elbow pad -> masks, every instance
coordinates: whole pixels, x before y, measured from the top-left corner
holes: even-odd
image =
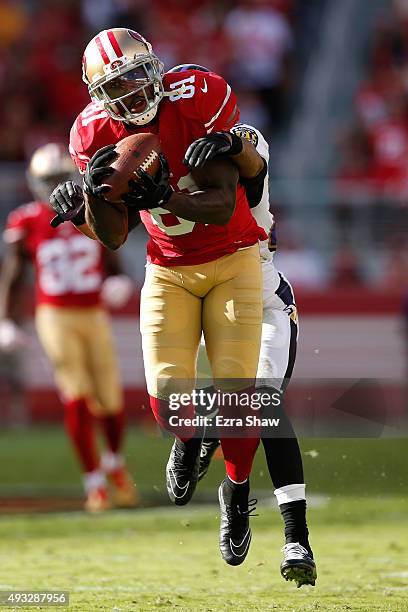
[[[266,177],[268,169],[267,162],[263,159],[263,167],[261,171],[254,177],[250,178],[240,178],[239,180],[245,189],[247,198],[250,208],[253,208],[258,205],[262,197],[264,186],[265,177]]]

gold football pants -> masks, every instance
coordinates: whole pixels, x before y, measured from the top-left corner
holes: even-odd
[[[36,309],[36,327],[39,338],[53,368],[56,383],[63,397],[70,400],[85,398],[89,401],[90,408],[96,415],[113,414],[122,409],[122,394],[118,367],[113,339],[108,317],[104,310],[99,307],[84,308],[70,307],[64,308],[43,304]]]
[[[258,244],[207,263],[189,266],[164,267],[153,264],[147,264],[145,283],[141,295],[141,330],[146,380],[149,394],[160,399],[168,399],[171,392],[191,392],[195,384],[197,352],[202,331],[204,335],[215,383],[219,389],[226,390],[237,388],[237,379],[255,380],[259,355],[262,317],[262,277]]]

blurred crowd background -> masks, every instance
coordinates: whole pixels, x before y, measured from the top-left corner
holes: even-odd
[[[222,2],[174,0],[152,2],[144,0],[47,0],[43,2],[4,0],[0,10],[0,92],[9,99],[1,120],[1,160],[24,161],[38,144],[55,138],[64,139],[76,115],[89,100],[86,87],[81,81],[80,65],[83,51],[92,36],[105,27],[128,26],[141,32],[152,42],[156,53],[168,68],[180,63],[193,62],[207,66],[225,76],[240,94],[240,103],[245,115],[269,134],[287,117],[288,102],[293,84],[294,30],[297,19],[294,0]]]
[[[396,290],[406,287],[408,275],[407,234],[408,170],[408,0],[386,0],[333,2],[329,0],[196,0],[27,0],[3,0],[0,6],[0,95],[3,102],[0,118],[0,215],[2,221],[10,209],[30,198],[24,179],[25,163],[35,148],[49,140],[66,142],[72,121],[88,100],[87,90],[81,79],[81,57],[86,44],[97,31],[110,26],[128,26],[143,33],[167,67],[186,62],[200,63],[222,74],[237,92],[243,120],[260,127],[271,144],[271,199],[278,222],[279,265],[291,278],[296,287],[310,289],[333,287],[390,287]],[[142,260],[135,273],[142,280],[144,234],[136,231],[124,258]]]

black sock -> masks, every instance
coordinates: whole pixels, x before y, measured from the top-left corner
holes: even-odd
[[[229,504],[233,498],[234,503],[247,505],[248,501],[249,489],[249,482],[248,478],[244,483],[235,483],[227,476],[224,482],[227,485],[223,488],[223,492],[225,499]]]
[[[201,447],[201,443],[202,441],[201,437],[194,437],[184,441],[179,440],[179,443],[184,445],[186,453],[188,454],[197,455]]]
[[[306,519],[306,500],[298,500],[292,502],[284,503],[279,506],[285,526],[285,539],[286,543],[298,542],[309,551],[309,553],[313,558],[313,554],[309,543],[308,536],[309,535]]]
[[[270,476],[275,489],[279,489],[288,485],[304,483],[303,463],[297,438],[291,422],[284,409],[282,400],[278,406],[269,405],[267,409],[269,415],[280,419],[279,428],[274,437],[272,432],[268,431],[262,437],[265,455]],[[313,558],[313,554],[308,539],[308,531],[306,519],[306,500],[302,499],[291,502],[284,503],[279,506],[285,526],[285,537],[286,543],[298,542],[307,549]],[[267,388],[266,391],[273,392],[273,389]]]

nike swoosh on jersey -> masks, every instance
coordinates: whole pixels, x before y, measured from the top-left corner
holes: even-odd
[[[201,91],[204,93],[206,93],[208,89],[207,83],[205,77],[204,80],[204,87],[201,87]]]

